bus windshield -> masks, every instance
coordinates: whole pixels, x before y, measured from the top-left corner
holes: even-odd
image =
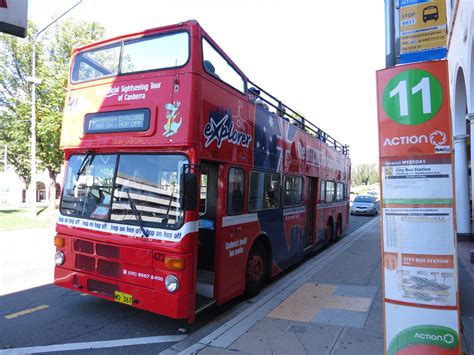
[[[187,32],[178,32],[178,33],[156,36],[150,36],[102,47],[79,53],[74,59],[72,70],[72,82],[78,82],[99,79],[105,77],[150,70],[156,70],[183,66],[188,61],[189,53],[189,37]]]
[[[89,153],[84,155],[72,155],[69,159],[61,202],[60,210],[63,215],[68,216],[131,224],[142,226],[169,228],[176,228],[181,225],[184,215],[179,203],[180,191],[180,177],[187,160],[183,155],[145,154],[100,154],[94,155]]]

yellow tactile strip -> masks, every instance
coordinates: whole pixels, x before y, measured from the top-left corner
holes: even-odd
[[[371,298],[361,297],[351,297],[343,296],[331,295],[328,299],[323,306],[323,308],[327,308],[343,310],[352,311],[363,312],[367,312],[371,303]]]
[[[318,284],[305,284],[294,292],[284,301],[267,315],[269,317],[290,320],[305,322],[310,322],[323,306],[328,299],[333,293],[336,288],[336,285]]]

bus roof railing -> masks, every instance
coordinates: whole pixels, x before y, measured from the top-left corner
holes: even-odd
[[[349,155],[349,146],[341,143],[311,122],[305,119],[305,117],[289,107],[272,95],[248,79],[248,83],[252,86],[249,89],[249,94],[255,96],[255,100],[257,105],[267,106],[266,107],[270,106],[274,108],[277,115],[288,121],[312,135],[319,139],[323,142],[332,147],[337,151],[342,153],[345,155]]]

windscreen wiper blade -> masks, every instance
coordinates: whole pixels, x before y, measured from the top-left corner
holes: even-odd
[[[90,166],[92,162],[95,155],[91,152],[88,152],[84,158],[84,159],[81,164],[76,175],[77,178],[75,179],[78,179],[85,169]]]
[[[137,220],[140,228],[144,237],[148,238],[149,236],[148,232],[145,229],[143,225],[143,221],[140,213],[136,207],[136,206],[133,200],[130,195],[129,191],[126,191],[127,196],[129,201],[129,204],[131,208],[133,213]]]
[[[169,215],[172,202],[174,192],[173,190],[170,196],[170,200],[166,211],[165,218],[163,218],[162,223],[164,224],[168,224]]]

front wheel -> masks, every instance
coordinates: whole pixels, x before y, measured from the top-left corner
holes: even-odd
[[[265,247],[261,241],[257,240],[253,245],[250,251],[247,259],[246,268],[246,275],[245,296],[249,298],[256,296],[260,291],[263,287],[266,277],[267,253]]]

